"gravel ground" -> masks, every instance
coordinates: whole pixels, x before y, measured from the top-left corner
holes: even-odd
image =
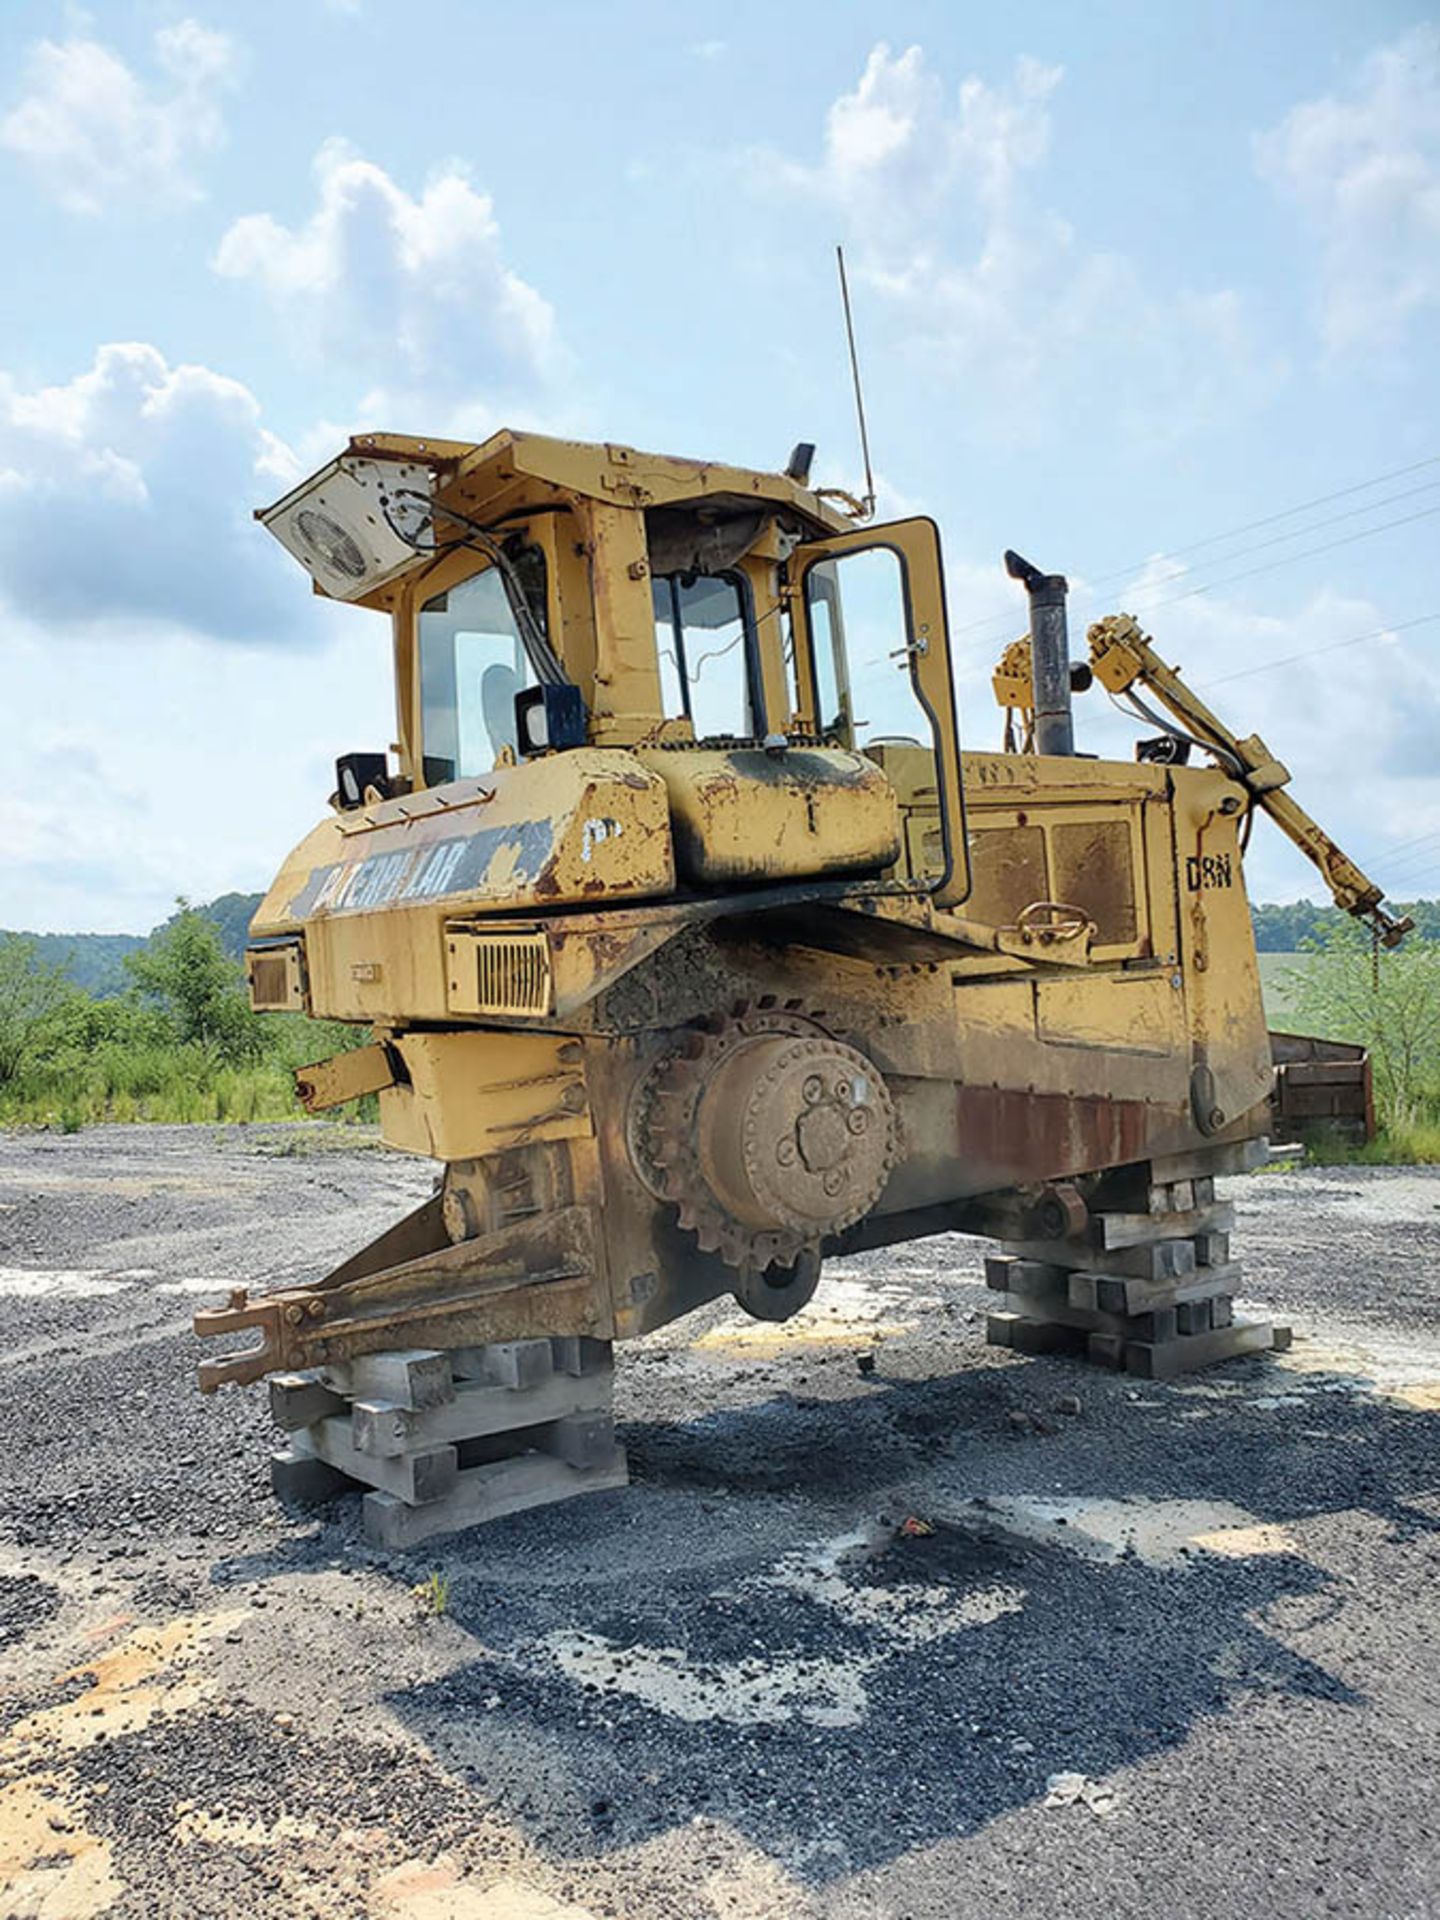
[[[9,1442],[0,1462],[0,1920],[229,1916],[385,1920],[770,1920],[774,1917],[1440,1914],[1434,1754],[1440,1723],[1440,1174],[1351,1169],[1271,1173],[1232,1183],[1251,1300],[1295,1325],[1294,1350],[1162,1387],[984,1348],[980,1243],[953,1236],[835,1264],[806,1315],[775,1329],[720,1305],[620,1352],[617,1401],[635,1484],[387,1559],[363,1546],[348,1502],[298,1521],[269,1498],[264,1393],[197,1394],[189,1314],[234,1284],[316,1274],[424,1197],[432,1170],[323,1128],[115,1129],[0,1139],[0,1387]]]

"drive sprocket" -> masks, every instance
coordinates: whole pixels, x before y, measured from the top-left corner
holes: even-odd
[[[709,1027],[692,1029],[654,1068],[638,1092],[630,1130],[632,1157],[653,1192],[676,1205],[680,1224],[739,1273],[737,1297],[764,1317],[786,1317],[813,1291],[821,1242],[871,1210],[895,1162],[894,1108],[879,1069],[862,1053],[828,1031],[822,1017],[794,1001],[741,1003]]]

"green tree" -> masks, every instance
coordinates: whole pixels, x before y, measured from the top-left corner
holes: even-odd
[[[34,940],[18,935],[4,935],[0,937],[0,1086],[14,1079],[23,1068],[46,1050],[69,1003],[77,996],[77,990],[66,977],[63,967],[41,961]]]
[[[249,1007],[240,967],[225,954],[216,925],[181,899],[175,916],[153,935],[145,948],[127,957],[126,966],[143,994],[165,1009],[180,1043],[198,1045],[215,1059],[227,1065],[239,1065],[259,1059],[267,1050],[267,1036],[261,1021]]]
[[[1305,945],[1310,957],[1306,967],[1281,976],[1299,1025],[1328,1037],[1362,1043],[1371,1051],[1377,1098],[1387,1118],[1403,1116],[1440,1092],[1440,942],[1412,935],[1397,950],[1375,953],[1369,935],[1352,921],[1325,929]]]

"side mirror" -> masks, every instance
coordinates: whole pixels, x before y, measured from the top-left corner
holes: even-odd
[[[563,750],[584,746],[586,742],[586,716],[583,698],[578,687],[569,683],[546,683],[523,690],[514,699],[517,747],[522,757],[550,750]]]
[[[342,756],[336,760],[336,797],[341,810],[356,810],[364,804],[366,791],[372,788],[384,798],[390,797],[391,787],[386,754],[360,752]]]

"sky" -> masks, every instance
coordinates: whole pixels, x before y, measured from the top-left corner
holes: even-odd
[[[0,313],[0,669],[9,721],[0,779],[0,927],[145,932],[184,896],[259,889],[324,810],[335,756],[393,738],[387,623],[323,601],[250,515],[367,428],[478,439],[501,424],[777,468],[798,439],[818,442],[817,476],[856,489],[861,477],[833,260],[847,249],[882,514],[930,513],[942,526],[965,744],[999,746],[989,668],[1025,624],[1023,597],[999,564],[1007,545],[1070,579],[1072,652],[1099,614],[1128,609],[1238,732],[1259,731],[1294,773],[1294,794],[1399,899],[1440,890],[1440,21],[1404,4],[927,4],[733,0],[723,8],[380,0],[122,0],[88,9],[12,0],[0,11],[0,221],[9,271]],[[1248,858],[1254,898],[1319,897],[1319,876],[1264,822]],[[1092,691],[1076,710],[1080,747],[1129,757],[1132,733]]]

